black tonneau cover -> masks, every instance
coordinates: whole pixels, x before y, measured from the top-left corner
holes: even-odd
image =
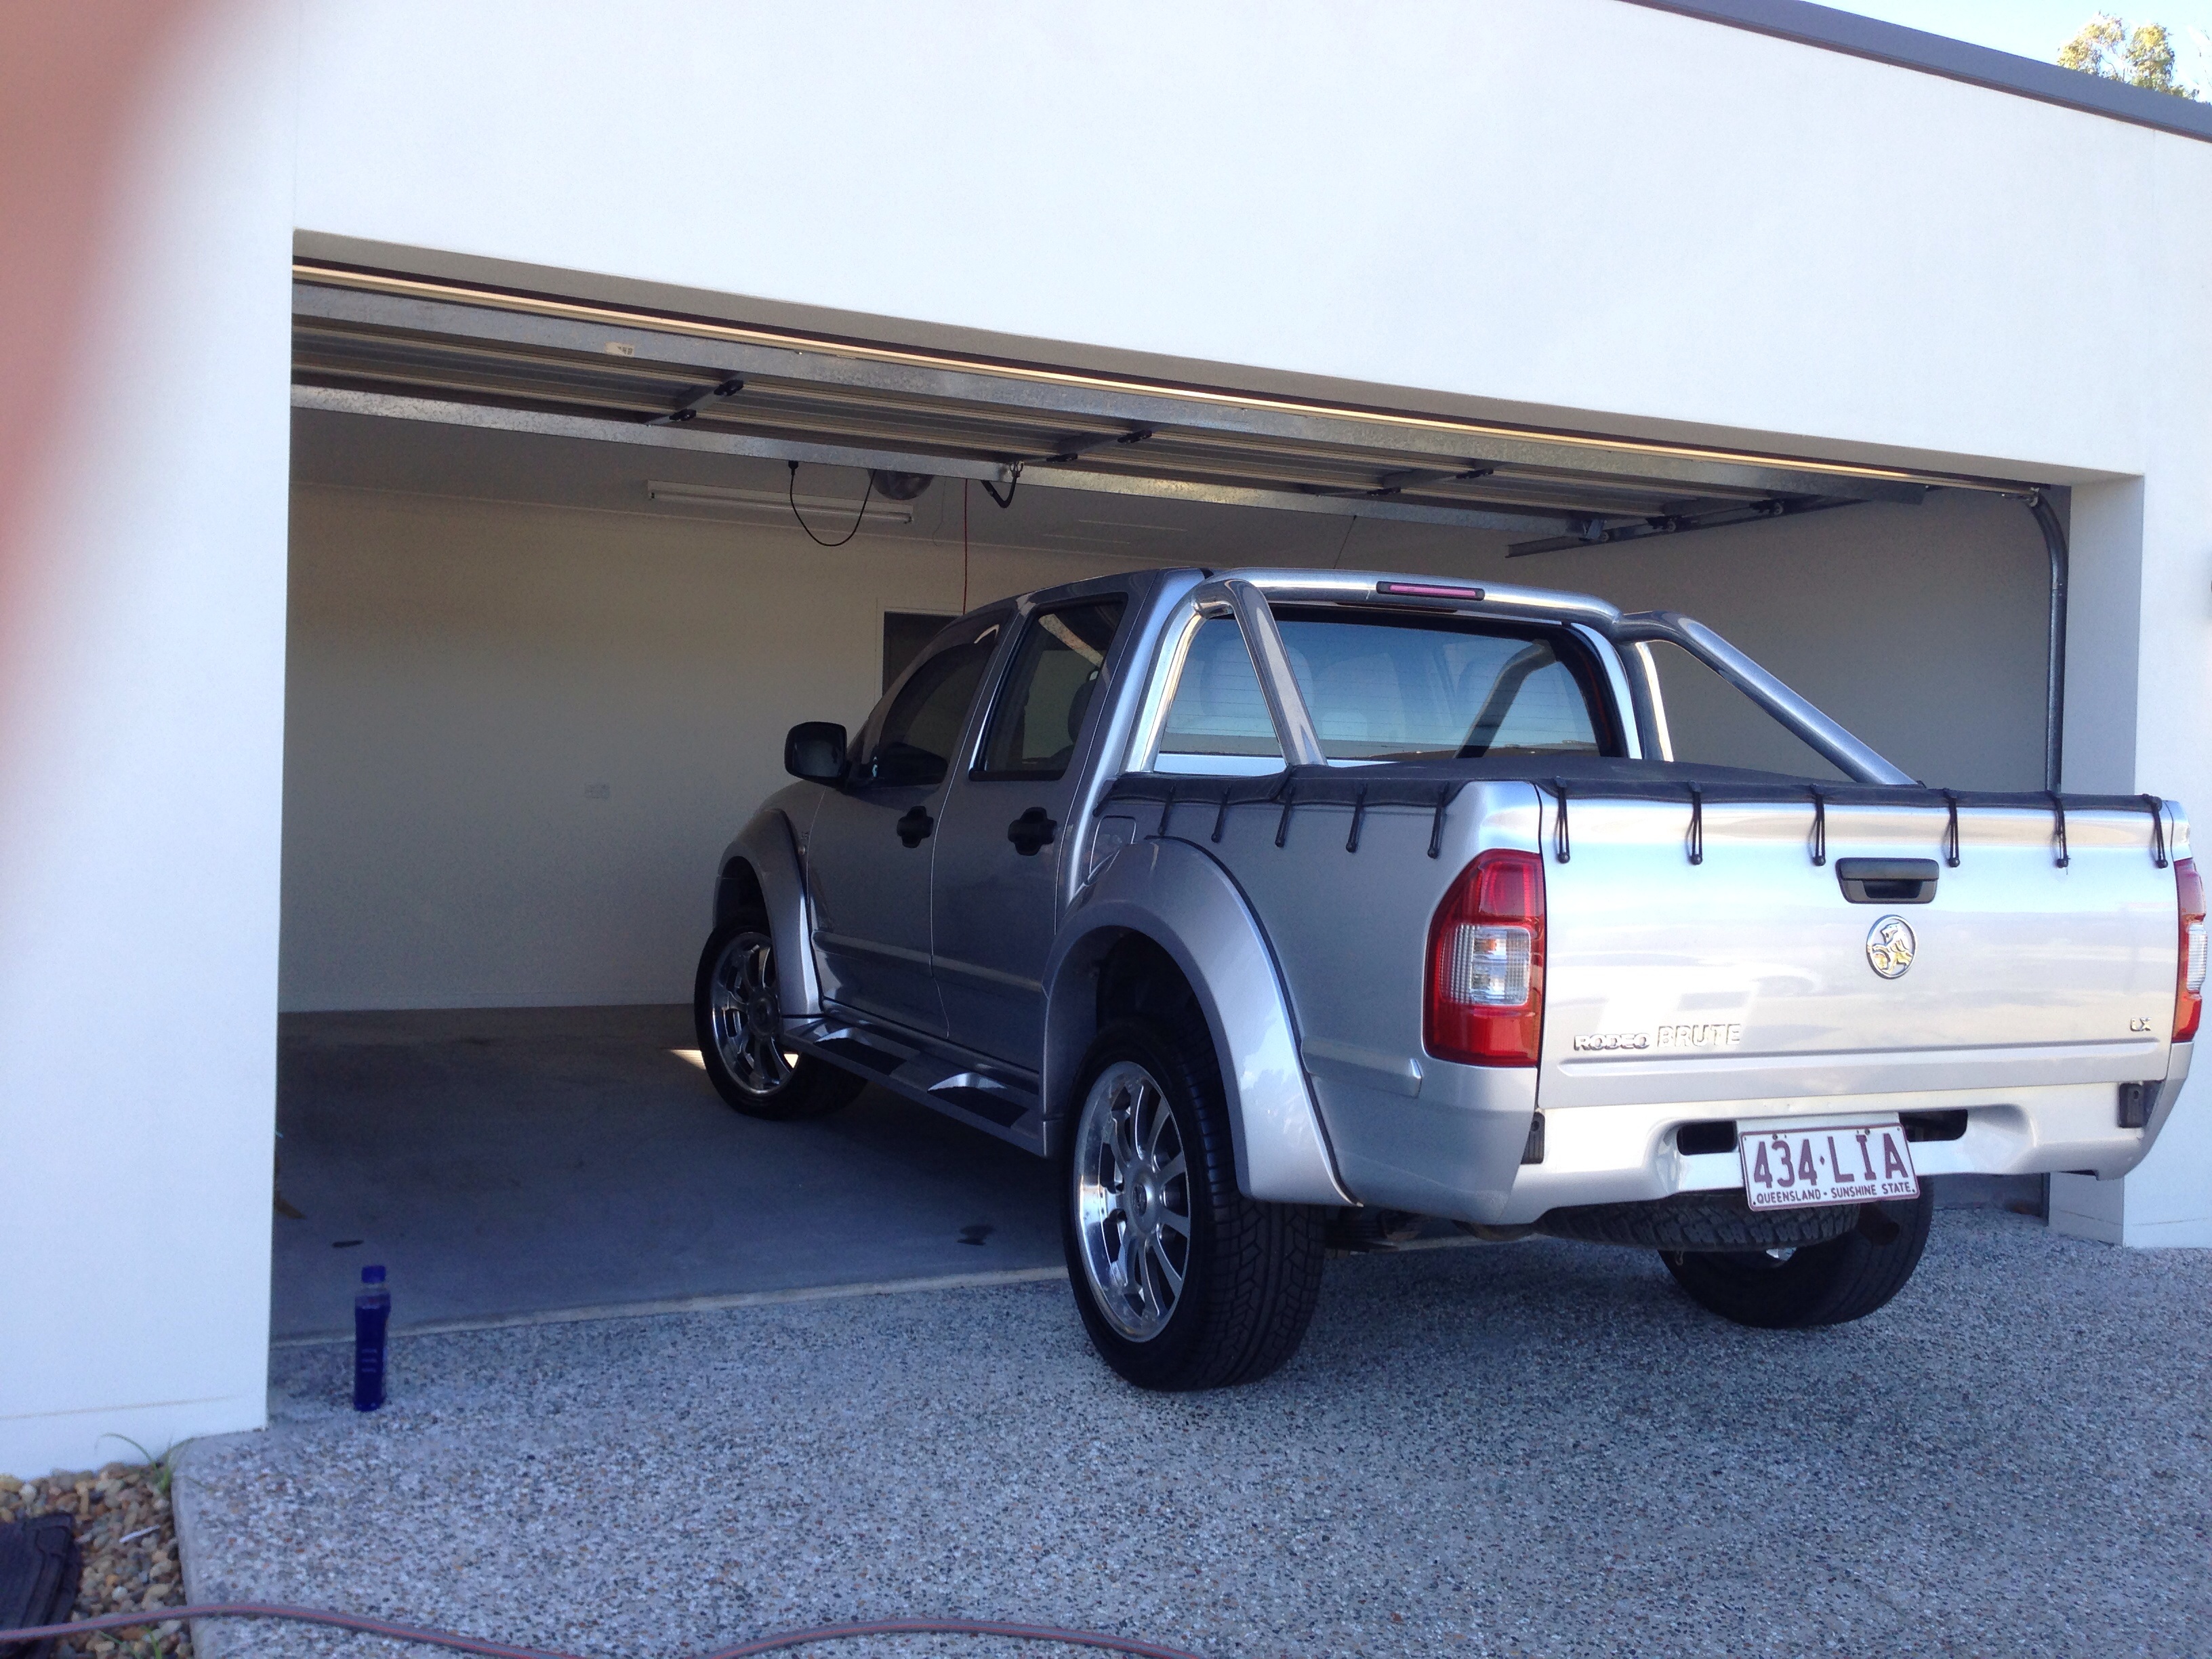
[[[1107,787],[1096,811],[1102,813],[1115,802],[1160,804],[1168,813],[1179,807],[1207,806],[1215,810],[1210,838],[1218,842],[1230,810],[1263,805],[1280,811],[1276,842],[1283,845],[1291,814],[1301,805],[1329,805],[1353,809],[1346,849],[1357,852],[1364,810],[1370,806],[1418,806],[1435,814],[1428,856],[1439,856],[1445,811],[1468,783],[1491,781],[1529,782],[1559,800],[1553,853],[1563,862],[1570,857],[1569,805],[1574,798],[1678,801],[1688,808],[1691,861],[1702,861],[1702,814],[1705,804],[1806,804],[1816,846],[1825,847],[1825,811],[1829,805],[1875,805],[1926,808],[1947,812],[1946,860],[1959,862],[1956,814],[1960,808],[2031,809],[2052,814],[2054,859],[2067,863],[2065,819],[2069,811],[2134,811],[2147,814],[2147,849],[2159,868],[2168,865],[2163,799],[2152,795],[1972,791],[1817,780],[1713,765],[1574,755],[1373,763],[1352,766],[1297,766],[1259,777],[1146,772],[1125,773]]]

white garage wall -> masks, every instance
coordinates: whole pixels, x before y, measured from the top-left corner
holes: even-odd
[[[283,998],[291,1009],[566,1005],[686,1000],[718,854],[760,799],[781,784],[781,734],[801,718],[858,720],[876,696],[884,610],[952,611],[959,605],[958,547],[872,536],[827,551],[790,528],[302,484],[294,494],[285,795]],[[2033,787],[2039,775],[2044,553],[2030,519],[2018,506],[1963,496],[1916,509],[1874,506],[1610,550],[1508,561],[1490,538],[1365,523],[1346,547],[1358,562],[1595,591],[1628,608],[1681,608],[1711,621],[1911,770],[1961,787]],[[1116,568],[1096,557],[977,548],[970,600]],[[1200,532],[1162,558],[1210,556]]]
[[[2010,790],[2041,788],[2048,559],[2041,536],[2024,506],[1985,497],[1949,494],[1916,507],[1869,504],[1789,520],[1498,564],[1500,579],[1529,580],[1540,565],[1543,583],[1598,592],[1626,610],[1676,609],[1709,623],[1911,775],[1942,787]]]
[[[840,550],[817,548],[797,529],[304,485],[294,493],[289,674],[287,692],[282,995],[288,1010],[688,1001],[720,852],[766,794],[782,785],[782,734],[800,719],[835,719],[856,726],[878,693],[884,611],[957,611],[960,595],[959,548],[862,536]],[[1095,558],[976,548],[970,600],[1103,573]]]

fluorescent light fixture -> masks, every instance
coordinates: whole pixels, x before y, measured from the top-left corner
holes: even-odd
[[[645,487],[648,500],[670,507],[706,508],[750,517],[791,517],[792,499],[785,492],[770,489],[742,489],[648,479]],[[912,504],[869,498],[864,509],[861,498],[832,498],[803,495],[795,497],[797,507],[821,528],[816,515],[834,526],[840,517],[848,523],[857,511],[870,523],[911,524],[913,518]]]

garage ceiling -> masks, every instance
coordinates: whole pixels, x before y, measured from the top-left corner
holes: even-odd
[[[1028,363],[969,358],[303,261],[295,265],[295,404],[308,408],[776,460],[849,465],[976,479],[998,495],[1042,486],[1450,525],[1516,535],[1516,554],[1589,545],[1872,501],[1917,503],[1933,488],[2027,494],[2027,483],[1511,427],[1382,409],[1321,404],[1222,388],[1127,379]]]

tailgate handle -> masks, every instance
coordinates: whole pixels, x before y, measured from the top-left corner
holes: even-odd
[[[1844,858],[1836,861],[1835,871],[1844,896],[1849,902],[1871,904],[1920,904],[1933,902],[1941,868],[1934,859],[1908,859]]]

